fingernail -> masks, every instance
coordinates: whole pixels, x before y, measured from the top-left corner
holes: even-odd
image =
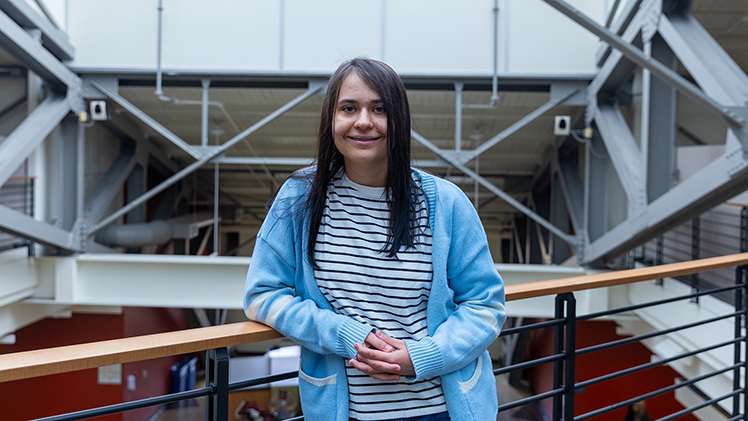
[[[384,335],[381,331],[377,330],[379,331],[376,331],[376,336],[380,338],[383,338],[384,336]]]

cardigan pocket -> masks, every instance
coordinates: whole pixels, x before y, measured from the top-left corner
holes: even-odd
[[[482,355],[477,358],[475,371],[474,372],[470,379],[464,382],[458,382],[459,386],[463,393],[468,393],[477,384],[480,377],[482,373],[482,360],[483,356]]]
[[[338,410],[337,381],[337,373],[323,378],[313,377],[305,373],[300,368],[299,373],[299,388],[301,404],[302,409],[307,420],[331,421],[336,419]]]
[[[310,376],[305,373],[301,370],[299,370],[299,377],[305,381],[315,386],[322,387],[328,385],[334,385],[338,382],[336,380],[337,374],[332,375],[324,378],[318,378]]]

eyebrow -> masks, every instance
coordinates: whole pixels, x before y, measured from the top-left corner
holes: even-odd
[[[337,104],[356,104],[359,102],[358,101],[351,99],[347,99],[343,98],[345,99],[340,99]],[[383,99],[379,98],[369,102],[369,103],[374,104],[383,104]]]

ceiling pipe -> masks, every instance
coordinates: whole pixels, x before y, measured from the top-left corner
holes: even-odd
[[[142,223],[115,225],[110,225],[99,231],[96,235],[96,241],[109,247],[128,247],[133,248],[154,245],[162,245],[173,239],[191,239],[198,235],[200,228],[213,224],[215,216],[211,213],[202,212],[197,214],[183,216],[167,220],[157,220],[147,223]]]
[[[476,109],[492,109],[497,107],[499,102],[498,87],[498,36],[499,26],[498,22],[499,18],[499,11],[498,0],[494,0],[493,15],[494,13],[493,50],[493,64],[492,87],[492,93],[489,104],[463,104],[461,108]]]

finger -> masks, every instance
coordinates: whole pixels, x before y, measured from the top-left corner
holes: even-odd
[[[395,381],[400,379],[399,375],[391,373],[381,372],[375,369],[369,365],[363,362],[354,359],[349,360],[350,365],[373,378],[384,381]]]
[[[385,362],[380,360],[375,359],[371,359],[361,355],[357,355],[356,360],[369,366],[373,369],[379,372],[384,372],[394,374],[398,374],[401,370],[401,366],[398,364]]]
[[[378,336],[382,332],[377,330],[377,334],[369,333],[366,338],[365,344],[379,350],[386,352],[392,352],[392,346]]]
[[[402,349],[406,348],[404,341],[395,338],[385,334],[381,331],[377,331],[375,336],[382,341],[396,349]]]
[[[370,348],[356,344],[354,346],[358,352],[357,357],[359,360],[364,359],[368,361],[384,363],[391,364],[395,362],[394,356],[392,352],[385,352],[375,349]]]

